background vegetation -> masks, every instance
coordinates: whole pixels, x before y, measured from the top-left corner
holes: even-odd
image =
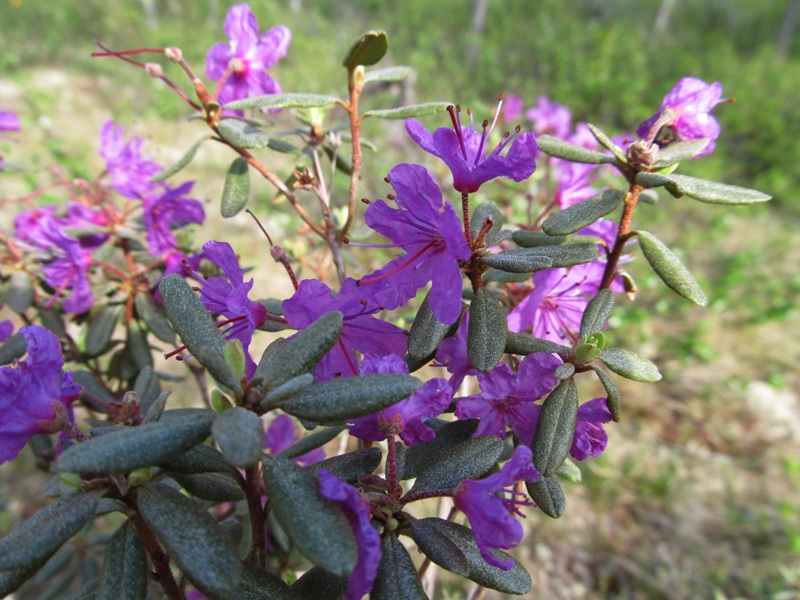
[[[624,389],[624,422],[611,428],[611,442],[603,458],[583,464],[584,484],[567,487],[568,513],[556,523],[535,512],[526,520],[532,534],[518,556],[533,568],[536,598],[800,598],[800,391],[798,325],[800,199],[794,191],[800,183],[800,32],[793,37],[792,19],[800,20],[797,0],[540,0],[525,2],[494,0],[269,0],[251,4],[262,28],[281,23],[293,29],[291,53],[271,72],[286,90],[345,94],[341,57],[358,34],[369,28],[386,29],[392,42],[387,62],[415,67],[417,78],[403,93],[412,101],[452,100],[488,112],[499,91],[519,94],[529,107],[542,94],[570,107],[576,120],[590,120],[614,135],[630,131],[651,114],[677,79],[686,75],[719,82],[736,103],[715,109],[723,132],[714,155],[689,166],[687,173],[760,189],[776,197],[770,205],[729,210],[665,198],[639,212],[638,222],[678,248],[711,297],[709,309],[686,306],[641,268],[630,266],[641,288],[636,304],[621,302],[613,335],[628,338],[660,365],[667,380],[656,385],[633,384]],[[0,0],[0,109],[19,111],[24,128],[6,154],[9,160],[31,166],[22,182],[6,174],[0,177],[0,197],[35,189],[49,165],[58,164],[71,176],[87,177],[98,172],[97,143],[100,124],[111,116],[151,140],[148,150],[169,165],[203,132],[184,120],[185,105],[161,85],[117,61],[89,58],[96,38],[116,49],[177,45],[200,73],[210,44],[224,39],[222,22],[231,2],[220,0],[94,0],[46,2]],[[0,468],[0,536],[33,507],[26,504],[44,480],[16,479],[30,466],[19,462]],[[189,172],[214,215],[229,157],[206,147]],[[384,174],[397,147],[409,147],[402,130],[367,129],[380,151],[365,179]],[[261,270],[267,246],[256,241],[237,246],[267,295],[279,296],[285,281],[266,278]],[[225,224],[237,235],[256,235],[246,219]],[[386,90],[364,104],[396,102],[396,90]],[[3,229],[9,226],[18,206],[0,205]],[[455,581],[441,589],[439,597],[460,597],[464,592]],[[200,232],[204,239],[214,237],[214,222]],[[274,213],[277,226],[293,227],[286,218]]]

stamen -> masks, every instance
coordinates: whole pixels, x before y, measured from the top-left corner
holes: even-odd
[[[453,106],[451,105],[447,107],[448,114],[450,114],[452,123],[461,147],[462,153],[464,160],[467,160],[467,157],[461,131],[460,118],[458,115],[460,114],[460,107],[461,106],[457,105],[455,111]]]
[[[482,126],[483,128],[482,136],[480,142],[480,144],[473,163],[476,166],[478,163],[482,154],[485,142],[487,138],[487,130],[488,120],[484,119]]]
[[[496,156],[510,143],[519,135],[521,130],[521,126],[516,126],[513,134],[508,133],[510,132],[505,132],[503,139],[493,151],[490,157]]]

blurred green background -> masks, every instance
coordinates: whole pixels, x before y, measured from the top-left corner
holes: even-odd
[[[636,225],[656,233],[680,254],[699,278],[711,301],[706,310],[686,305],[636,262],[630,267],[641,288],[636,304],[621,301],[614,322],[614,339],[635,346],[658,363],[666,379],[657,385],[631,384],[623,387],[624,422],[610,428],[611,444],[602,458],[582,465],[584,484],[567,486],[568,513],[557,523],[533,511],[526,522],[531,534],[516,554],[530,567],[536,584],[531,598],[765,598],[787,600],[800,597],[800,430],[798,314],[800,243],[800,169],[800,0],[437,0],[292,0],[251,3],[262,30],[281,23],[293,30],[291,52],[270,72],[286,90],[344,94],[347,88],[341,58],[361,31],[380,28],[389,32],[390,52],[381,65],[404,64],[416,69],[416,78],[403,92],[409,102],[448,100],[488,112],[499,92],[519,94],[528,108],[542,94],[571,108],[575,121],[589,120],[614,135],[633,131],[679,78],[688,75],[723,83],[725,95],[737,99],[714,110],[723,132],[713,156],[680,167],[684,173],[759,189],[776,197],[768,206],[724,208],[668,198],[637,213]],[[117,60],[90,58],[96,39],[115,49],[178,46],[199,74],[210,44],[225,39],[222,24],[230,2],[219,0],[90,0],[54,2],[0,0],[0,110],[17,110],[24,128],[4,150],[8,159],[31,167],[21,179],[0,178],[0,197],[23,193],[42,183],[42,173],[54,163],[70,176],[89,177],[98,172],[97,141],[100,124],[109,117],[151,140],[147,150],[168,165],[204,132],[199,125],[185,122],[186,106],[161,84]],[[203,150],[187,175],[199,180],[196,194],[210,199],[213,214],[230,156],[218,149]],[[364,177],[386,173],[390,158],[411,148],[401,129],[372,126],[365,131],[380,150],[365,159],[376,166]],[[12,482],[28,466],[17,463],[0,468],[0,534],[15,521],[25,489]],[[253,264],[267,253],[261,241],[235,249]],[[436,597],[457,599],[465,593],[459,582],[445,579]],[[385,106],[394,89],[363,99],[364,108]],[[255,235],[246,220],[225,224],[236,235]],[[5,226],[18,207],[1,206]],[[413,160],[432,162],[412,149]],[[177,68],[167,72],[182,83]]]

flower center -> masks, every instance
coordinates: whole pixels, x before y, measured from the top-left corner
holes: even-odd
[[[234,57],[229,61],[228,66],[233,73],[240,75],[246,73],[247,69],[247,63],[240,57]]]
[[[498,104],[491,125],[486,118],[482,123],[482,133],[478,149],[472,161],[472,165],[476,166],[481,162],[486,141],[490,136],[501,112],[502,107],[504,100],[504,95],[500,93]],[[467,154],[466,146],[464,140],[464,136],[463,127],[460,120],[461,109],[460,105],[451,106],[446,109],[450,115],[452,123],[458,139],[464,160],[468,162],[470,159]],[[513,134],[507,131],[505,132],[501,141],[494,149],[491,153],[488,158],[496,156],[511,142],[520,134],[521,126],[516,126]],[[476,131],[474,125],[474,116],[470,109],[467,109],[470,119],[470,125],[469,129]]]

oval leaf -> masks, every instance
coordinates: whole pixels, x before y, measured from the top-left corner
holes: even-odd
[[[637,233],[642,251],[653,270],[673,291],[700,306],[707,306],[707,299],[702,289],[690,272],[676,256],[657,238],[648,232],[642,230]]]
[[[324,499],[319,492],[317,479],[291,461],[279,456],[265,455],[264,460],[264,481],[272,509],[279,523],[294,544],[308,559],[324,569],[336,575],[344,575],[352,571],[357,559],[357,551],[354,536],[346,518],[335,504]]]
[[[508,331],[506,318],[505,314],[498,301],[487,288],[483,287],[476,291],[469,308],[470,317],[468,327],[467,354],[473,366],[480,371],[487,372],[496,366],[504,353]]]
[[[314,382],[314,376],[310,373],[306,373],[293,378],[282,384],[270,390],[264,397],[260,405],[260,410],[268,410],[277,406],[285,400],[298,393],[310,385]]]
[[[276,576],[245,562],[242,566],[242,576],[240,582],[232,596],[235,600],[298,600],[285,582]]]
[[[321,424],[341,422],[374,413],[396,403],[412,394],[423,383],[415,377],[402,374],[371,374],[363,376],[327,381],[310,386],[283,403],[280,408],[285,412],[299,418]]]
[[[137,314],[145,323],[150,331],[161,340],[168,343],[174,343],[175,339],[175,333],[166,317],[160,309],[156,307],[150,294],[145,292],[141,292],[135,296],[135,305]]]
[[[409,494],[439,490],[448,490],[454,488],[464,480],[481,478],[500,458],[504,447],[503,440],[497,436],[487,435],[465,441],[438,456],[418,471],[416,480]]]
[[[660,148],[655,162],[653,166],[658,168],[662,168],[670,166],[681,161],[694,158],[706,148],[711,141],[707,137],[687,140],[670,142],[665,148]]]
[[[607,347],[602,350],[599,358],[606,364],[610,370],[619,375],[631,380],[643,382],[655,382],[661,380],[661,375],[656,365],[647,359],[629,351],[618,348],[611,348]]]
[[[561,140],[553,136],[544,134],[544,135],[537,136],[536,140],[540,151],[550,156],[565,159],[571,162],[585,163],[590,164],[612,164],[616,162],[615,158],[602,153],[586,149],[586,148]]]
[[[548,256],[534,255],[529,254],[523,249],[513,249],[493,254],[487,254],[479,259],[482,263],[499,270],[511,273],[526,274],[531,274],[535,272],[553,267],[552,259]]]
[[[597,375],[607,394],[607,406],[609,411],[611,412],[613,421],[618,422],[621,417],[620,396],[618,388],[611,378],[603,369],[596,365],[590,365]]]
[[[231,164],[227,174],[224,186],[221,204],[221,214],[223,218],[231,218],[240,212],[245,206],[249,198],[250,189],[249,166],[246,158],[242,157],[237,157]]]
[[[246,149],[255,149],[267,147],[270,142],[270,136],[245,120],[234,118],[224,118],[218,123],[217,128],[219,135],[233,146]]]
[[[147,593],[148,572],[147,565],[147,555],[141,539],[135,531],[130,521],[126,521],[116,532],[107,546],[97,594],[97,600],[145,600]]]
[[[555,474],[569,453],[575,432],[577,422],[578,402],[578,394],[574,380],[570,378],[560,383],[548,396],[543,403],[538,420],[533,442],[533,462],[540,474],[544,476]]]
[[[224,502],[237,502],[245,499],[245,495],[241,487],[231,475],[226,473],[204,473],[195,475],[179,474],[173,474],[172,478],[182,486],[192,496],[217,503]]]
[[[92,313],[87,328],[85,347],[85,355],[88,357],[94,357],[99,356],[105,352],[109,344],[122,311],[122,305],[104,305]]]
[[[302,438],[281,452],[280,455],[288,459],[293,459],[302,456],[315,449],[324,445],[337,437],[340,433],[346,429],[345,424],[327,428],[322,428]]]
[[[680,198],[684,195],[683,192],[676,182],[670,177],[658,173],[642,172],[638,172],[635,177],[635,182],[647,189],[663,187],[675,198]]]
[[[157,183],[162,182],[171,176],[177,173],[187,166],[193,159],[198,149],[206,140],[211,139],[212,135],[206,135],[201,138],[194,144],[188,150],[177,162],[160,173],[154,176],[150,181],[153,183]]]
[[[230,102],[224,105],[225,110],[237,110],[255,109],[272,110],[286,108],[313,108],[317,107],[321,108],[333,106],[339,101],[335,96],[303,93],[281,93],[256,96]]]
[[[4,290],[4,301],[13,311],[19,314],[23,314],[33,303],[34,297],[33,279],[27,272],[18,270],[12,273],[9,281]]]
[[[382,553],[375,582],[370,596],[371,600],[427,600],[428,598],[423,589],[416,570],[407,550],[395,535],[389,534],[382,539],[381,546]]]
[[[552,236],[558,236],[572,234],[588,226],[612,212],[621,204],[625,196],[624,192],[616,190],[607,190],[555,213],[546,219],[542,224],[543,231]]]
[[[209,597],[227,597],[235,590],[241,579],[242,568],[235,549],[210,513],[194,501],[164,484],[149,484],[139,489],[137,498],[140,515],[158,538],[189,580],[202,592]]]
[[[327,572],[319,567],[314,566],[291,585],[291,590],[295,595],[298,600],[342,600],[345,594],[348,582],[346,578],[340,577]]]
[[[406,79],[415,71],[411,68],[406,66],[396,66],[382,69],[377,69],[366,72],[364,79],[364,84],[377,81],[390,82],[401,81]]]
[[[212,433],[226,459],[233,465],[239,468],[246,468],[256,464],[260,461],[263,452],[264,442],[264,432],[261,420],[256,414],[241,407],[235,407],[218,415],[211,428]]]
[[[310,465],[306,469],[315,476],[321,470],[327,470],[346,482],[353,484],[357,482],[360,475],[373,473],[381,463],[382,455],[380,448],[374,447],[359,450],[346,454],[332,457]]]
[[[592,134],[599,143],[607,149],[611,151],[620,163],[624,164],[627,162],[627,158],[623,150],[612,141],[602,130],[590,123],[587,123],[587,126],[590,130]]]
[[[507,571],[489,564],[482,557],[471,530],[465,526],[438,518],[424,518],[412,522],[411,529],[413,537],[422,552],[434,562],[446,569],[469,579],[484,587],[496,590],[507,594],[522,595],[529,593],[532,583],[531,577],[517,560],[511,569]],[[507,561],[510,555],[500,550],[492,550],[493,554],[503,561]]]
[[[5,365],[10,363],[14,360],[23,356],[27,350],[27,340],[21,333],[16,333],[9,337],[0,347],[0,365]]]
[[[570,348],[550,341],[532,337],[530,334],[524,333],[509,332],[506,342],[505,352],[510,354],[525,355],[537,353],[555,353],[565,359],[570,353]]]
[[[541,476],[538,482],[526,482],[526,488],[528,493],[535,503],[544,513],[552,518],[559,518],[563,515],[566,504],[564,495],[556,476]]]
[[[442,425],[436,429],[436,437],[432,440],[415,444],[408,448],[405,454],[404,468],[401,475],[402,479],[416,478],[418,473],[429,465],[439,461],[439,457],[447,453],[454,447],[470,439],[475,432],[478,424],[477,419],[451,421]]]
[[[190,414],[183,415],[179,418],[141,425],[137,427],[121,427],[103,435],[72,445],[59,456],[55,467],[58,472],[71,472],[101,474],[123,473],[139,468],[157,465],[171,456],[185,451],[203,441],[209,434],[215,413],[205,410],[197,410]]]
[[[584,311],[581,322],[580,329],[581,340],[596,332],[602,331],[605,327],[611,315],[614,303],[614,293],[607,289],[599,291],[591,300]]]
[[[428,292],[415,317],[410,330],[408,340],[408,353],[414,358],[422,360],[434,353],[449,330],[450,326],[437,321],[428,303],[430,292]]]
[[[684,175],[670,175],[670,177],[687,196],[703,202],[719,204],[749,204],[769,201],[772,197],[759,191],[741,187],[713,182]]]
[[[561,245],[568,242],[567,236],[551,236],[543,232],[524,230],[517,230],[512,233],[512,240],[519,246],[525,248],[531,248],[545,246],[554,246]]]
[[[568,363],[563,363],[556,368],[553,373],[554,377],[561,382],[570,378],[574,375],[575,371],[575,367],[572,363],[566,362]]]
[[[367,66],[375,64],[381,60],[388,50],[388,37],[385,31],[379,30],[369,30],[361,35],[357,41],[350,47],[343,61],[342,65],[350,72],[360,65]]]
[[[386,119],[403,119],[427,116],[447,111],[447,107],[452,105],[452,103],[446,102],[430,102],[420,104],[410,105],[392,109],[383,109],[371,110],[364,113],[363,117],[374,117]]]
[[[219,451],[208,445],[200,444],[183,453],[175,456],[173,456],[158,465],[168,471],[176,473],[197,474],[214,472],[225,473],[230,471],[232,467],[225,459],[224,455]]]

